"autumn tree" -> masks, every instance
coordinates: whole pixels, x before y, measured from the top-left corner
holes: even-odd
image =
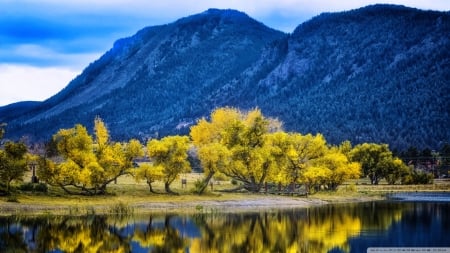
[[[211,113],[211,120],[201,119],[196,125],[191,128],[191,137],[195,145],[204,153],[215,153],[214,149],[219,150],[215,160],[210,158],[209,155],[200,155],[199,158],[208,176],[204,179],[206,183],[211,177],[218,170],[225,175],[243,183],[243,187],[248,190],[254,192],[259,191],[268,176],[272,170],[270,155],[270,148],[267,144],[266,139],[270,129],[278,129],[280,125],[278,121],[269,119],[264,117],[259,109],[255,109],[245,113],[233,108],[219,108]]]
[[[141,180],[145,180],[147,184],[149,187],[150,192],[154,193],[158,193],[153,189],[153,183],[157,181],[162,181],[164,178],[164,167],[160,165],[156,166],[150,163],[145,163],[141,165],[134,171],[133,175],[136,181],[138,182]]]
[[[313,161],[323,156],[327,150],[325,138],[320,134],[315,135],[309,134],[304,135],[297,133],[284,133],[279,135],[280,140],[277,144],[285,158],[284,166],[281,166],[278,176],[279,182],[284,184],[299,183],[305,181],[305,177],[302,176],[311,165],[312,167]]]
[[[19,143],[11,142],[6,142],[3,150],[0,150],[0,183],[6,185],[6,193],[10,193],[10,188],[11,182],[15,180],[22,181],[24,175],[27,170],[27,160],[26,158],[27,148],[25,144],[18,142]]]
[[[168,193],[175,194],[170,188],[171,183],[178,178],[180,173],[190,172],[191,168],[187,159],[188,155],[187,153],[189,146],[189,138],[186,136],[169,136],[163,138],[159,140],[154,139],[149,141],[147,144],[147,150],[148,156],[152,162],[153,168],[159,168],[162,170],[163,174],[162,178],[164,182],[165,187],[165,191]]]
[[[230,122],[240,121],[241,116],[238,110],[230,108],[220,108],[213,111],[210,116],[210,121],[204,118],[200,119],[197,124],[191,127],[190,132],[190,136],[193,144],[198,150],[197,154],[204,172],[206,175],[197,191],[198,194],[202,194],[206,188],[214,174],[218,172],[226,169],[226,167],[230,166],[231,158],[231,154],[229,150],[222,142],[224,131],[227,129]]]
[[[385,176],[385,181],[386,179],[387,183],[392,185],[394,184],[404,177],[409,174],[409,168],[401,159],[397,157],[393,157],[388,163]]]
[[[402,161],[398,158],[394,157],[387,144],[365,143],[356,146],[350,151],[349,155],[352,161],[360,162],[362,170],[362,175],[367,177],[371,180],[371,184],[378,184],[380,180],[384,178],[390,183],[395,183],[399,177],[403,172],[405,168]]]
[[[231,154],[229,150],[223,145],[217,142],[213,142],[205,145],[200,146],[197,154],[204,172],[206,175],[205,179],[201,181],[199,188],[197,190],[197,194],[202,194],[208,185],[208,184],[211,179],[215,174],[225,170],[230,165],[231,161]]]
[[[336,190],[339,185],[346,181],[350,179],[359,179],[361,172],[361,165],[357,162],[352,162],[348,160],[347,156],[340,152],[338,148],[332,147],[327,151],[325,155],[315,161],[313,165],[320,169],[326,170],[327,177],[324,179],[324,183],[328,190]]]
[[[228,127],[224,130],[221,142],[230,150],[232,159],[230,166],[225,167],[222,173],[243,183],[245,189],[254,192],[258,192],[261,188],[266,179],[270,173],[270,163],[268,149],[265,141],[265,137],[268,132],[268,121],[257,108],[245,114],[243,112],[240,120],[231,122]]]
[[[105,125],[101,119],[95,119],[94,138],[90,135],[85,127],[79,124],[72,128],[59,130],[53,137],[57,150],[63,161],[57,165],[50,162],[41,162],[48,165],[43,167],[39,167],[38,174],[40,178],[51,185],[58,186],[68,193],[73,194],[77,193],[90,195],[105,194],[107,185],[114,181],[119,177],[129,173],[130,168],[132,168],[133,159],[143,155],[141,144],[136,140],[131,140],[127,143],[114,143],[109,140],[109,134]]]

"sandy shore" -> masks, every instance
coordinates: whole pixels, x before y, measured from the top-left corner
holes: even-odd
[[[124,206],[133,210],[134,213],[166,213],[171,212],[176,213],[221,212],[245,212],[272,211],[284,209],[289,209],[304,208],[332,203],[344,203],[368,201],[378,200],[381,198],[371,197],[363,198],[359,197],[355,198],[342,198],[332,199],[281,196],[275,195],[253,195],[236,199],[211,196],[199,199],[171,199],[170,197],[166,200],[141,200],[128,202]],[[112,200],[107,203],[91,203],[67,204],[62,203],[57,205],[52,204],[30,203],[0,202],[0,215],[4,216],[9,215],[67,214],[75,215],[78,214],[94,213],[99,214],[106,213],[110,213],[117,204],[122,203],[116,200]]]
[[[141,203],[137,203],[133,206],[138,210],[145,211],[176,211],[189,212],[193,211],[198,212],[198,211],[227,212],[250,211],[257,211],[283,209],[303,208],[307,207],[327,204],[329,202],[317,199],[299,198],[292,198],[280,196],[268,196],[258,198],[235,200],[207,200],[192,202],[163,202]]]

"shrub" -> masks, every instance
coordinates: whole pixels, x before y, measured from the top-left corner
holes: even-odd
[[[127,205],[127,204],[120,202],[109,208],[109,213],[113,215],[120,216],[130,215],[134,213],[134,208]]]
[[[198,194],[202,191],[201,190],[204,186],[204,181],[199,179],[195,181],[193,190],[192,191],[193,193]],[[207,188],[203,190],[206,192],[207,190]]]
[[[46,184],[42,183],[34,184],[36,183],[26,183],[19,186],[19,190],[29,192],[41,192],[46,193],[48,190],[48,188]]]
[[[9,202],[19,203],[19,201],[16,195],[12,194],[13,195],[9,195],[6,201]]]
[[[403,177],[401,181],[403,185],[404,184],[429,184],[433,183],[433,175],[430,173],[428,173],[420,171],[412,170],[412,171]]]

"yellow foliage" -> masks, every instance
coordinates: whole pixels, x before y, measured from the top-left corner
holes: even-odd
[[[94,129],[96,138],[96,142],[99,146],[100,150],[101,149],[108,143],[109,139],[109,133],[103,121],[98,117],[97,116],[94,122]]]
[[[64,187],[68,185],[72,185],[82,189],[90,193],[104,192],[107,184],[118,177],[126,173],[132,166],[133,158],[143,155],[142,147],[138,140],[132,140],[128,143],[110,143],[108,130],[103,122],[100,118],[95,118],[95,143],[92,137],[88,133],[85,127],[81,125],[75,125],[75,127],[70,129],[61,129],[55,134],[53,138],[56,143],[57,149],[59,153],[65,160],[58,165],[47,168],[47,164],[50,166],[50,163],[44,164],[45,168],[43,168],[41,173],[48,183]]]
[[[309,183],[314,184],[323,184],[327,185],[330,189],[334,190],[337,186],[341,184],[346,180],[359,178],[361,172],[359,163],[351,162],[348,159],[339,149],[335,148],[330,148],[323,156],[315,160],[313,164],[317,168],[323,168],[321,169],[316,169],[316,173],[321,174],[322,178],[318,179],[316,175],[316,180],[305,178]],[[303,176],[307,177],[313,177],[313,175],[309,174]],[[325,172],[326,170],[326,174],[323,174]]]
[[[149,231],[141,231],[143,230],[136,229],[133,234],[132,240],[138,242],[141,247],[149,248],[152,247],[162,247],[165,243],[166,235],[164,230],[160,229],[156,229]]]
[[[161,180],[164,178],[164,167],[160,165],[155,165],[157,166],[148,163],[144,163],[139,166],[140,167],[136,169],[134,173],[135,179],[137,181],[139,181],[143,179],[147,180],[147,182],[152,182],[156,181]]]
[[[327,252],[334,248],[339,248],[348,252],[349,250],[348,239],[358,235],[363,227],[359,218],[350,216],[344,213],[335,218],[329,216],[325,218],[310,220],[309,226],[305,226],[303,233],[305,240],[312,244],[321,246],[311,252]]]
[[[189,172],[191,169],[190,165],[187,159],[188,156],[187,153],[189,146],[189,141],[188,137],[184,136],[169,136],[158,140],[153,140],[149,141],[147,145],[147,149],[148,155],[152,162],[154,166],[161,166],[164,170],[164,181],[166,185],[166,191],[169,190],[168,187],[179,175],[181,173]]]
[[[228,128],[232,123],[240,121],[241,117],[240,113],[238,110],[231,108],[219,108],[211,113],[211,122],[209,122],[204,118],[199,120],[196,125],[192,126],[190,130],[190,134],[192,141],[194,145],[202,145],[214,142],[220,142],[224,129]]]
[[[205,173],[213,172],[213,173],[224,170],[228,167],[231,162],[231,153],[226,147],[221,144],[217,143],[211,143],[201,146],[198,150],[198,157],[201,162],[202,167]]]

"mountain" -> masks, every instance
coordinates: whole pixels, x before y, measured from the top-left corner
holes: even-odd
[[[81,123],[91,129],[95,117],[100,116],[107,124],[114,139],[146,138],[171,134],[186,134],[197,119],[208,115],[215,108],[227,105],[244,109],[259,107],[265,115],[279,118],[287,131],[323,133],[329,142],[338,143],[347,139],[355,143],[371,141],[389,143],[392,147],[402,149],[412,146],[423,148],[439,148],[444,142],[450,142],[449,120],[450,94],[450,12],[426,11],[394,5],[375,5],[339,13],[324,13],[298,26],[291,35],[270,28],[239,11],[210,9],[202,13],[184,18],[170,24],[145,28],[131,37],[119,40],[99,59],[92,63],[63,90],[51,98],[12,115],[10,111],[0,107],[0,122],[8,122],[7,138],[17,138],[26,135],[35,140],[46,140],[60,128],[72,127],[76,123]]]
[[[2,121],[0,122],[7,122],[16,118],[32,110],[42,103],[35,101],[22,101],[24,102],[19,102],[10,104],[2,107],[0,107],[0,113]]]

